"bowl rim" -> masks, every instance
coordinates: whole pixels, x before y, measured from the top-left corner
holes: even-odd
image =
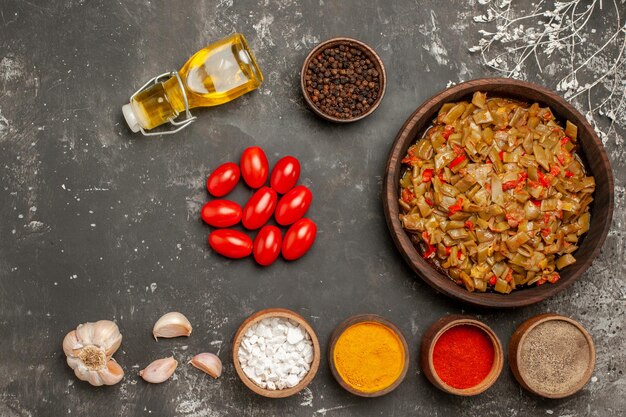
[[[321,352],[318,338],[314,330],[306,320],[298,314],[290,310],[283,308],[267,308],[256,312],[247,317],[239,327],[233,339],[232,352],[233,363],[237,374],[242,382],[252,391],[262,396],[269,398],[283,398],[291,396],[306,388],[314,378],[319,368]],[[244,373],[239,360],[238,349],[242,341],[245,331],[252,325],[266,318],[273,318],[278,317],[290,319],[303,326],[310,336],[313,346],[313,360],[309,370],[305,377],[295,386],[281,390],[268,390],[257,385]]]
[[[461,83],[445,89],[426,100],[409,116],[395,137],[388,156],[383,184],[383,207],[388,227],[395,245],[410,268],[430,286],[437,291],[451,298],[476,307],[491,308],[513,308],[530,305],[544,300],[570,286],[587,270],[600,251],[610,228],[614,205],[614,181],[609,159],[602,143],[594,130],[584,116],[569,103],[557,94],[541,86],[524,81],[504,78],[482,78]],[[525,289],[509,294],[481,293],[470,292],[454,283],[450,279],[421,257],[404,230],[398,217],[399,211],[397,202],[398,194],[395,176],[400,165],[402,144],[417,140],[409,132],[434,108],[438,109],[442,104],[451,101],[451,97],[466,97],[474,92],[496,87],[517,89],[517,92],[500,91],[494,95],[520,97],[524,96],[524,90],[531,91],[536,95],[541,96],[545,100],[532,100],[537,102],[553,101],[575,117],[573,121],[589,135],[594,144],[607,177],[607,187],[609,191],[607,198],[607,215],[603,217],[604,223],[592,250],[585,260],[576,262],[577,268],[568,280],[560,280],[558,283]],[[564,117],[550,105],[558,119]],[[525,297],[511,295],[521,293],[525,292]],[[584,148],[581,153],[586,157]],[[594,201],[598,197],[594,192]]]
[[[317,44],[309,53],[303,62],[300,72],[300,86],[302,94],[308,107],[318,116],[326,120],[337,123],[351,123],[361,120],[374,112],[379,106],[385,94],[387,81],[386,71],[383,61],[374,49],[362,41],[348,37],[333,37]],[[345,43],[350,44],[356,44],[359,48],[363,50],[379,69],[379,87],[380,85],[379,95],[368,111],[354,118],[344,119],[334,117],[323,112],[312,102],[306,89],[304,77],[309,63],[313,56],[321,50],[327,47]]]
[[[342,388],[355,395],[362,397],[370,398],[379,397],[387,394],[396,389],[404,380],[408,371],[410,355],[407,342],[402,332],[395,324],[381,316],[376,314],[366,313],[350,316],[338,324],[331,335],[328,345],[328,362],[332,375]],[[398,338],[403,346],[404,354],[404,361],[403,368],[399,376],[392,384],[385,388],[374,392],[365,392],[355,389],[345,382],[339,373],[334,363],[334,349],[339,338],[350,326],[366,322],[373,322],[378,323],[390,329]]]
[[[428,371],[426,374],[427,378],[438,388],[445,392],[460,396],[472,396],[480,394],[488,389],[495,384],[501,374],[504,364],[504,352],[502,344],[497,335],[488,325],[472,316],[460,315],[448,315],[441,318],[430,326],[422,338],[423,343],[421,349],[426,363],[422,363],[423,369]],[[433,356],[434,348],[439,338],[446,332],[451,329],[463,325],[472,326],[480,329],[488,336],[494,349],[494,360],[489,374],[479,383],[472,387],[464,389],[455,388],[445,383],[439,376],[434,367],[433,360]]]
[[[581,323],[566,316],[553,313],[544,313],[531,317],[519,325],[510,339],[508,349],[509,361],[509,365],[514,376],[520,385],[533,394],[547,398],[554,399],[561,399],[572,395],[581,390],[588,382],[592,376],[595,368],[596,358],[596,352],[595,345],[591,336]],[[527,382],[524,376],[526,369],[520,368],[521,360],[521,350],[527,336],[537,327],[542,324],[551,321],[564,321],[576,327],[586,340],[590,355],[590,359],[583,376],[574,387],[567,391],[556,394],[545,392],[531,387]]]

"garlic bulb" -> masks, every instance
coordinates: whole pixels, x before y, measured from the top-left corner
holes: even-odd
[[[161,383],[165,381],[171,377],[177,367],[178,363],[172,356],[167,358],[159,359],[152,362],[144,369],[139,372],[139,374],[146,382],[153,383]]]
[[[182,336],[189,336],[192,331],[192,327],[189,321],[182,313],[176,312],[169,312],[161,317],[155,324],[153,328],[153,336],[158,342],[158,337],[167,338],[172,338]]]
[[[203,371],[208,374],[213,378],[217,378],[221,375],[222,371],[222,363],[218,356],[214,354],[210,353],[200,353],[192,358],[190,362],[194,367]]]
[[[111,356],[117,351],[121,344],[122,338],[117,325],[113,322],[108,320],[101,320],[94,323],[89,322],[80,325],[74,330],[68,333],[63,340],[63,349],[67,359],[67,363],[74,371],[76,376],[81,380],[86,381],[95,386],[108,385],[113,385],[121,381],[124,375],[124,371]]]

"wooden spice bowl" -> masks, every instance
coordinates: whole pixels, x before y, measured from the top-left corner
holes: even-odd
[[[301,90],[306,103],[313,112],[320,117],[328,121],[339,123],[348,123],[357,121],[362,119],[373,113],[379,106],[385,93],[386,87],[386,71],[382,60],[375,50],[366,44],[358,40],[347,37],[334,37],[318,44],[307,56],[305,59],[300,72],[300,80]],[[355,117],[345,119],[332,116],[324,112],[315,105],[309,96],[306,87],[306,71],[313,57],[322,51],[330,47],[340,46],[342,45],[357,49],[365,53],[366,57],[370,59],[379,75],[379,94],[367,112]]]
[[[514,376],[520,385],[530,392],[543,397],[553,399],[565,398],[574,394],[583,388],[592,376],[595,365],[596,352],[594,343],[591,337],[584,327],[579,322],[564,316],[552,313],[546,313],[532,317],[521,324],[513,334],[509,342],[508,351],[509,364]],[[525,340],[532,330],[541,324],[554,320],[567,322],[579,330],[586,340],[589,351],[589,361],[585,370],[582,376],[578,382],[568,390],[557,394],[545,391],[529,385],[525,378],[527,370],[523,368],[521,358],[523,345]]]
[[[500,375],[503,368],[504,358],[503,349],[499,339],[490,327],[473,317],[461,315],[448,315],[441,318],[428,328],[422,338],[421,344],[420,359],[422,369],[425,375],[430,382],[442,391],[459,396],[472,396],[480,394],[492,386]],[[465,325],[474,326],[484,331],[491,341],[494,349],[494,361],[490,372],[480,383],[472,387],[465,389],[460,389],[452,387],[445,383],[438,375],[434,368],[433,361],[433,353],[435,345],[441,335],[452,328],[461,325]]]
[[[445,90],[425,101],[406,121],[398,133],[389,153],[383,185],[383,205],[387,224],[396,247],[413,271],[438,292],[455,299],[472,305],[491,308],[512,308],[534,304],[554,295],[571,285],[582,276],[599,254],[610,227],[614,206],[614,182],[611,166],[605,150],[593,128],[582,114],[557,94],[543,87],[523,81],[501,78],[486,78],[461,83]],[[409,148],[429,127],[443,104],[471,99],[475,91],[486,92],[489,97],[506,97],[529,103],[537,102],[544,106],[549,106],[561,124],[567,119],[578,127],[578,152],[590,174],[594,176],[596,187],[593,196],[594,200],[590,207],[591,219],[589,231],[584,235],[574,255],[576,262],[560,271],[561,279],[555,283],[516,290],[509,294],[470,292],[455,283],[443,272],[438,270],[415,248],[407,232],[403,229],[399,216],[399,182],[403,169],[401,161]]]
[[[233,360],[236,372],[243,383],[252,391],[262,396],[269,398],[283,398],[291,396],[299,392],[307,386],[314,378],[319,368],[321,353],[318,338],[314,330],[305,319],[296,313],[290,310],[282,308],[268,308],[257,312],[248,317],[241,325],[234,336],[232,352]],[[245,333],[250,326],[266,318],[278,318],[276,317],[290,319],[302,326],[307,332],[311,338],[313,346],[313,359],[309,371],[306,375],[296,386],[280,390],[270,390],[262,388],[249,379],[242,369],[239,359],[238,351],[243,339]]]
[[[403,381],[408,370],[409,362],[409,352],[406,340],[400,329],[394,324],[388,320],[378,315],[372,314],[360,314],[349,317],[338,325],[333,332],[331,336],[328,351],[328,358],[329,366],[333,375],[336,380],[344,389],[353,394],[358,396],[371,398],[372,397],[379,397],[389,393],[399,386]],[[404,354],[404,362],[402,370],[400,374],[393,384],[384,389],[373,392],[365,392],[355,389],[342,378],[335,365],[334,360],[334,352],[337,341],[344,331],[353,325],[364,322],[372,322],[381,324],[391,330],[398,338],[403,346]]]

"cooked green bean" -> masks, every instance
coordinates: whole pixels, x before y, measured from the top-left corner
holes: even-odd
[[[447,271],[450,278],[470,291],[509,293],[520,287],[555,282],[561,277],[558,271],[576,262],[574,256],[580,237],[589,230],[590,222],[589,206],[593,200],[596,179],[586,175],[584,167],[575,153],[577,145],[577,126],[565,120],[565,128],[558,124],[551,110],[536,103],[530,105],[504,98],[487,98],[486,93],[476,92],[470,102],[447,103],[442,106],[433,124],[417,142],[410,147],[403,162],[407,167],[400,180],[400,202],[402,227],[414,235],[424,256]]]

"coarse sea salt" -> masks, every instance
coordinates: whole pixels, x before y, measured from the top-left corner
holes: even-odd
[[[278,317],[264,319],[254,324],[247,329],[238,350],[239,361],[245,375],[259,387],[271,390],[280,390],[294,387],[308,374],[313,358],[313,344],[310,336],[304,327],[289,319]]]

